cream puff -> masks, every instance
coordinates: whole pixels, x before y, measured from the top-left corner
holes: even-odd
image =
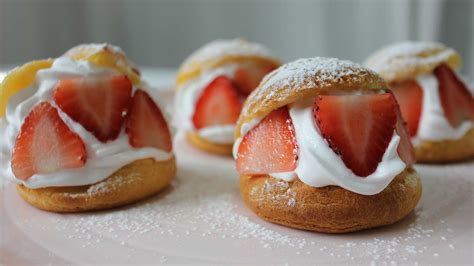
[[[105,44],[89,44],[75,47],[59,58],[35,61],[26,64],[11,71],[0,85],[0,135],[2,139],[0,146],[0,175],[16,183],[19,195],[31,205],[44,210],[58,212],[77,212],[111,208],[134,202],[153,195],[166,187],[175,175],[176,166],[172,148],[171,135],[160,105],[157,93],[141,80],[139,72],[119,48]]]
[[[468,159],[474,157],[474,89],[467,86],[456,71],[461,66],[461,58],[457,52],[439,43],[427,42],[403,42],[391,45],[381,49],[367,59],[366,65],[380,74],[388,83],[398,101],[403,116],[407,123],[410,135],[415,148],[417,162],[437,162],[441,163]]]
[[[295,228],[328,233],[344,233],[391,224],[400,220],[413,210],[421,196],[421,183],[418,175],[412,166],[414,160],[413,149],[395,99],[380,76],[357,64],[332,58],[308,58],[295,61],[284,65],[267,75],[246,101],[236,126],[234,152],[237,170],[240,174],[240,190],[245,203],[260,217],[271,222]]]
[[[212,153],[232,155],[233,134],[235,129],[235,124],[240,113],[243,101],[259,83],[265,75],[280,65],[279,61],[271,55],[267,48],[259,44],[239,39],[234,40],[218,40],[203,46],[185,60],[177,74],[175,103],[177,127],[185,132],[189,142],[200,149]]]

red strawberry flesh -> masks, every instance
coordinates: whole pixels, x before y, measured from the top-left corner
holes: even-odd
[[[20,179],[25,180],[36,174],[47,174],[61,170],[81,167],[85,164],[87,157],[85,146],[82,140],[76,133],[72,132],[59,116],[58,111],[47,102],[42,102],[37,105],[30,111],[23,124],[17,137],[13,151],[11,164],[12,170],[15,176]]]
[[[129,137],[129,141],[130,145],[136,148],[148,147],[152,147],[170,152],[172,149],[172,144],[171,135],[166,121],[161,111],[150,96],[144,90],[137,90],[134,95],[129,113],[126,122],[126,132]]]
[[[217,125],[230,125],[235,124],[240,114],[242,103],[236,89],[230,80],[226,76],[222,75],[214,79],[204,90],[197,102],[192,120],[196,129]]]
[[[263,77],[274,69],[273,67],[255,67],[251,68],[247,67],[240,67],[235,70],[233,79],[236,86],[239,91],[245,96],[249,95],[259,84]]]
[[[57,85],[54,92],[54,98],[59,108],[75,121],[79,123],[99,140],[103,142],[114,140],[118,137],[124,121],[124,116],[131,101],[132,84],[126,76],[122,75],[110,76],[79,78],[65,79],[61,80]]]
[[[400,107],[401,113],[407,124],[410,136],[416,136],[418,128],[421,115],[422,107],[422,99],[423,93],[422,89],[416,80],[407,80],[394,85],[393,92]]]
[[[314,106],[314,113],[315,121],[321,133],[335,153],[339,154],[347,167],[352,170],[354,174],[361,177],[365,177],[373,173],[381,161],[384,154],[392,138],[397,122],[397,107],[393,97],[390,93],[384,93],[382,94],[352,95],[321,95],[317,97]]]
[[[397,120],[396,131],[400,138],[400,140],[399,144],[397,148],[397,152],[400,158],[404,161],[406,165],[411,165],[416,162],[415,161],[415,156],[414,151],[409,134],[409,131],[407,127],[406,123],[402,117],[401,112],[397,106]]]
[[[298,150],[295,135],[294,127],[287,108],[283,107],[272,112],[268,115],[254,128],[247,133],[243,138],[238,150],[238,154],[236,162],[237,171],[241,174],[252,175],[261,175],[265,174],[291,171],[295,169],[296,165]]]
[[[450,124],[455,128],[459,127],[463,121],[469,120],[474,121],[474,99],[472,95],[469,91],[466,86],[446,64],[441,64],[433,72],[437,79],[439,84],[439,93],[442,106],[446,117]]]

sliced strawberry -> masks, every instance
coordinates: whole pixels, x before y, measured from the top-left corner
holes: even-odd
[[[26,180],[35,174],[46,174],[66,169],[83,167],[87,158],[85,146],[80,137],[69,129],[67,125],[62,121],[56,109],[46,102],[42,102],[37,105],[30,111],[23,124],[17,137],[13,151],[11,165],[14,175],[19,179]]]
[[[131,98],[132,84],[126,76],[122,75],[110,76],[81,78],[63,79],[57,83],[54,93],[54,98],[59,107],[74,120],[82,125],[87,130],[91,132],[100,141],[105,142],[116,139],[120,132],[124,120],[124,116],[130,103]]]
[[[393,89],[394,94],[398,103],[403,117],[407,123],[408,130],[411,136],[416,136],[419,124],[419,121],[421,116],[423,91],[419,84],[414,80],[406,80],[395,85]]]
[[[403,119],[401,111],[399,107],[397,107],[397,120],[396,131],[400,138],[400,140],[399,144],[397,148],[397,152],[400,158],[408,165],[412,165],[415,161],[415,155],[413,145],[412,145],[407,125],[404,119]]]
[[[246,96],[250,94],[259,84],[263,77],[274,69],[269,67],[263,68],[253,68],[251,69],[240,67],[235,70],[234,75],[234,82],[241,93]]]
[[[439,84],[439,92],[442,106],[446,117],[451,125],[456,128],[461,125],[464,120],[474,120],[474,99],[466,86],[447,65],[443,64],[435,68],[434,72]]]
[[[214,125],[235,124],[239,116],[242,107],[242,103],[235,88],[230,80],[226,76],[222,75],[214,79],[204,90],[197,102],[195,112],[192,119],[195,127],[198,129]]]
[[[323,136],[328,142],[333,151],[340,155],[346,166],[352,170],[354,174],[362,177],[366,177],[375,171],[385,152],[391,139],[397,123],[397,108],[396,103],[393,97],[389,92],[382,94],[358,95],[322,95],[318,96],[315,102],[313,111],[316,123],[320,130]]]
[[[282,107],[272,112],[266,117],[254,128],[244,136],[238,150],[238,156],[236,162],[237,171],[241,174],[256,175],[291,171],[296,168],[296,164],[298,151],[293,124],[288,111],[287,107]]]
[[[147,147],[152,147],[170,152],[172,149],[172,144],[171,135],[166,121],[157,105],[145,91],[141,90],[137,90],[134,95],[129,113],[126,120],[126,132],[129,137],[129,141],[130,145],[136,148]]]

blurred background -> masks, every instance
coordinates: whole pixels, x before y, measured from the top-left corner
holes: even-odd
[[[76,44],[86,42],[109,42],[122,47],[133,61],[142,66],[177,68],[184,58],[206,42],[219,38],[241,37],[263,43],[272,49],[276,55],[287,61],[302,57],[319,56],[332,56],[360,62],[376,49],[392,42],[411,39],[440,41],[460,52],[464,61],[463,74],[474,80],[474,0],[317,0],[313,1],[227,0],[152,0],[0,0],[0,65],[17,64],[34,59],[57,56]]]

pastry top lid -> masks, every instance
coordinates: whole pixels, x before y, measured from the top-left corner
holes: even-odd
[[[240,129],[243,124],[251,121],[256,118],[262,118],[272,111],[278,108],[294,102],[303,99],[326,93],[346,91],[381,90],[386,89],[386,85],[383,79],[376,73],[353,62],[334,58],[315,57],[311,58],[300,59],[284,65],[270,73],[264,78],[260,84],[250,95],[244,104],[241,114],[237,123],[236,133],[236,137],[240,137]]]
[[[85,60],[89,62],[98,66],[111,68],[115,69],[123,74],[127,75],[130,80],[136,85],[141,83],[140,74],[138,69],[135,64],[128,59],[126,55],[121,48],[106,43],[100,44],[90,43],[92,44],[81,44],[74,47],[68,50],[63,56],[69,57],[75,60]]]
[[[200,48],[188,57],[181,66],[177,76],[176,85],[180,85],[188,80],[198,76],[203,70],[216,68],[229,63],[234,63],[246,61],[254,61],[257,63],[271,64],[276,66],[280,66],[280,61],[271,55],[270,50],[266,47],[260,44],[247,41],[243,39],[235,39],[231,40],[216,40],[209,43]]]
[[[426,42],[404,41],[384,47],[373,54],[366,60],[365,65],[377,72],[389,83],[400,81],[413,78],[419,75],[430,73],[439,65],[444,63],[455,69],[459,68],[461,64],[461,59],[458,53],[454,50],[440,43],[434,42]]]
[[[212,59],[230,55],[239,56],[253,56],[268,57],[272,57],[269,49],[266,47],[258,43],[249,42],[245,39],[241,39],[225,40],[220,39],[211,42],[207,44],[200,48],[192,54],[186,59],[184,64],[195,62],[202,62],[207,61]]]
[[[120,54],[121,56],[125,56],[124,52],[120,47],[106,43],[83,43],[85,44],[80,44],[73,47],[66,51],[64,55],[66,56],[77,57],[85,57],[86,55],[90,55],[95,54],[103,50],[108,50],[113,53],[116,54]]]

